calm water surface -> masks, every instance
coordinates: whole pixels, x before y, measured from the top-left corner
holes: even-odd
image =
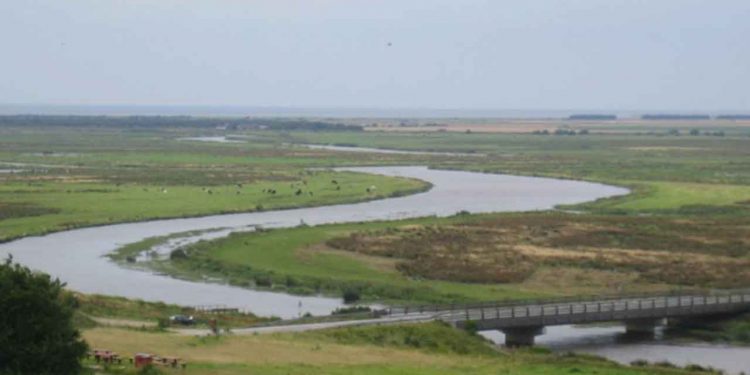
[[[572,352],[596,355],[624,364],[629,364],[636,360],[645,360],[651,363],[665,361],[681,366],[692,364],[720,369],[729,374],[738,374],[742,372],[750,372],[750,348],[699,343],[695,344],[676,343],[663,338],[658,330],[655,339],[635,339],[625,336],[625,326],[572,326],[568,325],[547,327],[543,335],[537,336],[536,343],[557,352]],[[479,333],[500,345],[504,342],[504,335],[498,331],[486,331]]]
[[[416,151],[391,149],[375,148],[362,147],[342,146],[331,145],[309,144],[300,145],[311,149],[320,149],[325,150],[346,152],[369,153],[395,154],[412,155],[434,155],[447,156],[470,157],[482,157],[486,155],[479,153],[469,153],[447,152]]]

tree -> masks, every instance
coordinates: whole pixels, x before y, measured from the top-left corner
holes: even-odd
[[[79,373],[81,369],[80,361],[87,351],[87,346],[73,325],[73,316],[77,303],[71,294],[63,290],[64,284],[57,279],[51,279],[49,275],[32,272],[29,268],[13,263],[9,257],[0,267],[0,374],[70,375]]]

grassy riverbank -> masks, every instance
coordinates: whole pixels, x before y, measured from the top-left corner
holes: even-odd
[[[391,374],[487,374],[510,373],[522,375],[541,375],[566,373],[627,375],[648,374],[686,374],[686,370],[658,367],[628,367],[588,356],[556,355],[537,350],[501,351],[488,345],[482,338],[435,323],[410,326],[352,328],[297,334],[283,334],[252,336],[232,336],[200,338],[108,328],[91,329],[84,332],[84,336],[93,346],[110,349],[122,354],[145,351],[166,356],[177,356],[189,362],[185,371],[177,370],[173,373],[228,375],[241,374]],[[174,371],[164,370],[167,375]]]
[[[354,173],[311,170],[306,168],[346,164],[368,164],[370,160],[339,159],[327,153],[274,148],[266,143],[215,144],[204,142],[176,140],[197,130],[186,129],[142,129],[137,131],[116,129],[20,128],[0,128],[0,168],[13,169],[13,173],[0,173],[0,242],[20,237],[82,227],[115,223],[238,212],[245,212],[354,202],[410,193],[427,189],[427,185],[420,181]]]
[[[747,285],[750,281],[747,238],[750,216],[732,216],[707,219],[700,216],[663,218],[653,217],[582,215],[559,213],[499,214],[463,216],[441,219],[432,218],[390,222],[333,225],[265,231],[261,233],[237,233],[223,239],[198,243],[182,249],[187,256],[158,266],[159,270],[186,277],[219,277],[241,286],[265,287],[297,293],[321,292],[341,295],[344,291],[354,291],[366,300],[386,300],[415,303],[488,300],[569,295],[667,290],[681,288],[732,288]]]
[[[667,333],[668,337],[691,340],[702,342],[709,342],[745,346],[750,346],[750,314],[743,314],[735,316],[729,316],[724,319],[708,320],[690,320],[678,321],[674,324],[668,327]]]
[[[75,297],[78,302],[77,323],[80,328],[90,329],[94,327],[122,327],[155,331],[159,332],[171,327],[182,328],[182,326],[172,326],[169,321],[170,316],[178,315],[193,316],[198,327],[207,328],[209,320],[215,319],[219,328],[245,327],[272,321],[277,318],[260,317],[244,312],[225,312],[221,314],[214,314],[191,307],[187,307],[159,302],[150,302],[109,296],[95,295],[87,295],[75,293]]]

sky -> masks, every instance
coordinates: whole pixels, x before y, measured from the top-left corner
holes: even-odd
[[[0,104],[114,105],[169,105],[470,109],[604,109],[635,110],[663,109],[689,111],[750,110],[750,1],[739,0],[220,0],[1,0],[0,13]]]

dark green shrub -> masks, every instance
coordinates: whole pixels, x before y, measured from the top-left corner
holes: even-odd
[[[255,285],[259,287],[271,287],[273,283],[271,277],[267,275],[257,275],[254,277],[255,283]]]
[[[348,304],[353,303],[359,301],[361,297],[360,294],[359,290],[351,289],[345,289],[343,293],[343,299],[344,303]]]
[[[45,274],[33,272],[28,268],[12,263],[10,258],[0,265],[0,333],[0,374],[71,375],[78,374],[81,370],[80,362],[88,348],[72,322],[77,302],[73,296],[63,290],[65,284]]]

